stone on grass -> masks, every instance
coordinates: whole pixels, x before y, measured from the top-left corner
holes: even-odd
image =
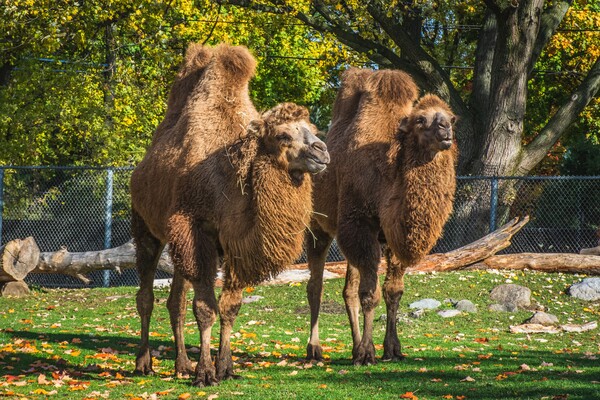
[[[568,290],[568,294],[576,298],[583,300],[591,301],[595,301],[600,299],[600,278],[596,277],[592,278],[586,278],[579,282],[572,285]]]
[[[432,299],[424,299],[414,302],[409,305],[409,308],[414,309],[435,309],[441,306],[441,304],[438,300]]]
[[[488,308],[489,311],[502,312],[513,312],[517,311],[517,307],[515,304],[509,303],[507,304],[491,304]]]
[[[417,319],[423,316],[425,312],[424,313],[424,309],[417,309],[413,311],[412,311],[407,315],[412,318]]]
[[[525,321],[524,323],[533,324],[538,324],[546,326],[557,325],[559,322],[558,318],[554,315],[550,314],[540,311],[534,313],[532,317]]]
[[[477,307],[471,301],[464,299],[459,301],[455,304],[455,308],[460,311],[472,313],[476,313],[477,311]]]
[[[442,310],[437,312],[437,314],[444,318],[447,318],[454,317],[461,314],[461,311],[455,309],[453,310]]]
[[[242,298],[242,302],[244,304],[246,304],[258,301],[264,298],[263,296],[257,295],[253,295]]]
[[[531,290],[526,287],[514,284],[505,284],[495,287],[490,294],[491,299],[503,305],[512,304],[519,308],[525,308],[531,305],[530,297],[531,295]]]

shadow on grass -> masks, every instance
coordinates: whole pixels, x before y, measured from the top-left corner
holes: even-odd
[[[354,367],[346,353],[335,356],[321,367],[304,368],[305,360],[300,357],[286,358],[286,365],[277,365],[283,358],[236,351],[242,376],[259,373],[275,377],[282,383],[278,389],[275,383],[270,390],[302,390],[303,385],[314,385],[318,382],[326,383],[327,387],[347,390],[350,395],[371,391],[379,396],[397,397],[410,390],[424,397],[463,396],[472,399],[535,398],[568,395],[569,399],[577,398],[586,399],[600,398],[600,378],[600,362],[580,353],[557,353],[553,351],[525,350],[516,356],[511,352],[490,348],[491,357],[486,358],[477,353],[467,353],[462,356],[449,350],[421,352],[418,357],[411,356],[400,362],[381,362],[374,366]],[[102,381],[107,380],[99,374],[106,371],[113,373],[118,372],[128,378],[133,376],[131,362],[100,367],[102,362],[92,357],[86,357],[83,365],[56,351],[52,354],[41,352],[0,352],[0,375],[25,375],[26,379],[34,379],[41,373],[48,373],[54,370],[68,371],[69,375],[79,380]],[[116,357],[126,356],[130,362],[137,352],[138,339],[119,336],[76,336],[82,342],[72,343],[74,336],[69,334],[28,331],[3,331],[13,337],[13,342],[18,339],[34,343],[39,350],[41,341],[49,343],[54,348],[64,342],[68,342],[68,348],[84,350],[97,353],[108,347],[119,352]],[[173,346],[171,339],[155,339],[151,341],[152,348]],[[166,351],[161,356],[162,360],[174,360],[174,351]],[[191,359],[197,359],[197,354],[190,354]],[[294,370],[303,373],[291,376]],[[266,363],[271,366],[256,368]]]

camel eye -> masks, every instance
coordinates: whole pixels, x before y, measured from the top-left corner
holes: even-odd
[[[292,136],[286,133],[281,133],[283,134],[279,134],[276,136],[277,140],[282,142],[288,144],[292,142]]]
[[[421,125],[425,123],[426,121],[425,117],[421,116],[417,118],[416,121],[417,124],[421,124]]]

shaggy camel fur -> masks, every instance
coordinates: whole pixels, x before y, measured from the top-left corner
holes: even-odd
[[[313,200],[315,209],[307,242],[308,261],[311,274],[307,289],[311,313],[311,335],[307,349],[308,359],[321,359],[322,353],[318,331],[318,315],[322,294],[322,284],[324,264],[331,241],[335,237],[348,262],[344,297],[352,331],[354,365],[375,363],[375,351],[372,338],[374,310],[381,298],[377,270],[381,257],[381,243],[386,243],[387,273],[383,289],[387,310],[387,321],[383,359],[388,360],[402,358],[395,322],[399,302],[404,289],[403,276],[406,268],[416,263],[429,252],[441,234],[443,226],[451,211],[455,189],[455,166],[457,151],[453,139],[452,125],[455,118],[448,106],[435,95],[426,95],[413,107],[418,91],[411,77],[400,71],[374,71],[350,68],[343,76],[342,84],[334,105],[333,118],[327,141],[332,160],[327,172],[315,179]],[[359,330],[360,306],[365,316],[362,336]]]
[[[316,136],[316,127],[310,124],[307,109],[290,103],[282,104],[258,116],[248,97],[248,82],[254,71],[255,62],[246,49],[222,45],[213,49],[190,48],[179,78],[193,74],[197,80],[190,79],[191,88],[177,79],[168,103],[182,108],[169,110],[144,159],[132,174],[132,228],[137,250],[137,268],[141,279],[136,303],[142,320],[141,345],[136,362],[136,371],[144,374],[153,373],[148,338],[153,299],[152,282],[162,248],[168,243],[176,271],[168,305],[178,350],[176,367],[181,373],[190,368],[181,334],[185,304],[186,279],[190,281],[195,291],[193,308],[201,334],[200,358],[195,371],[194,385],[211,385],[233,376],[229,339],[234,321],[240,308],[243,288],[277,274],[300,253],[304,229],[310,220],[312,182],[307,174],[321,171],[330,160],[325,145]],[[218,311],[221,319],[220,345],[215,367],[210,358],[210,333]],[[218,304],[213,291],[219,256],[223,256],[224,286]],[[187,68],[191,52],[197,52],[210,61]],[[183,87],[181,100],[173,92],[176,87]]]

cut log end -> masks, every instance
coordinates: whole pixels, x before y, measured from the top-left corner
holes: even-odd
[[[27,296],[30,292],[27,284],[23,281],[11,281],[13,282],[8,282],[4,284],[0,290],[1,297],[14,297],[18,298]]]
[[[15,239],[5,244],[0,250],[1,254],[0,257],[1,261],[0,272],[0,282],[16,281],[20,281],[24,279],[28,273],[35,269],[38,263],[40,255],[40,251],[35,241],[31,236],[24,239]]]

